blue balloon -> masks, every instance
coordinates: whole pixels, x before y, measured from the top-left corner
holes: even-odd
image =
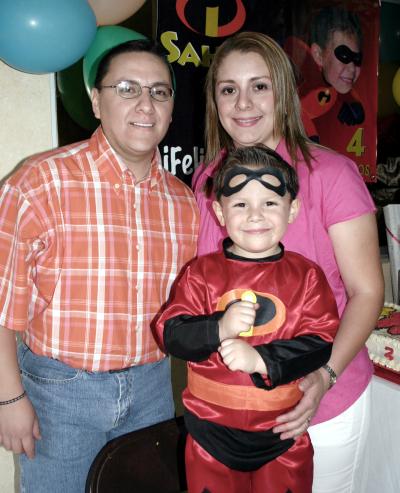
[[[82,58],[96,35],[96,19],[93,11],[86,0],[0,0],[0,59],[15,69],[35,74],[55,72],[62,70]]]

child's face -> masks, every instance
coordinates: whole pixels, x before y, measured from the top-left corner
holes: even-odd
[[[335,31],[331,37],[325,49],[321,49],[318,45],[312,44],[312,52],[315,62],[321,67],[325,80],[335,88],[338,93],[343,94],[349,93],[359,76],[361,67],[356,65],[352,62],[346,64],[341,62],[336,56],[334,50],[339,46],[343,45],[348,47],[353,53],[360,53],[360,47],[355,36],[339,31]]]
[[[256,180],[251,180],[239,191],[227,197],[221,195],[220,202],[213,201],[214,210],[221,225],[226,227],[228,234],[233,242],[232,253],[247,258],[261,258],[273,255],[280,252],[278,244],[286,231],[288,224],[294,220],[298,212],[299,204],[297,199],[292,201],[288,192],[282,197],[273,191],[266,188]]]

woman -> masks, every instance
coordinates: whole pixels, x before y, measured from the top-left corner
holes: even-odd
[[[328,364],[307,376],[300,385],[305,395],[294,411],[280,417],[274,431],[281,434],[282,439],[300,436],[313,423],[309,430],[315,451],[313,492],[353,492],[357,482],[357,470],[368,431],[369,417],[370,381],[373,371],[364,343],[376,323],[383,301],[383,283],[373,202],[354,163],[333,151],[317,146],[307,139],[300,119],[300,108],[294,76],[287,56],[277,43],[267,36],[259,33],[242,32],[226,40],[220,47],[214,57],[206,80],[206,161],[195,172],[193,184],[201,213],[201,227],[198,247],[200,255],[219,249],[226,232],[219,227],[212,211],[212,177],[226,151],[233,148],[261,143],[275,150],[295,167],[299,173],[301,209],[298,218],[289,227],[283,242],[287,249],[296,251],[317,262],[323,269],[334,292],[341,318],[341,323]]]

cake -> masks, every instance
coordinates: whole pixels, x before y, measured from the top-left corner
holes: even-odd
[[[366,343],[371,360],[377,365],[388,369],[396,373],[400,373],[400,306],[392,303],[385,303],[376,327],[368,339]]]

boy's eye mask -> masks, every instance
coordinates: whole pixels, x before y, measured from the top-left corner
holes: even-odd
[[[351,50],[348,46],[344,45],[340,45],[335,48],[334,53],[336,58],[342,63],[347,65],[352,62],[358,67],[360,67],[362,63],[362,52],[355,52]]]
[[[238,166],[228,171],[224,178],[222,190],[222,195],[228,197],[242,190],[250,181],[255,180],[262,184],[266,188],[276,193],[282,197],[286,194],[287,190],[283,174],[280,170],[268,166],[255,170],[240,166]]]

